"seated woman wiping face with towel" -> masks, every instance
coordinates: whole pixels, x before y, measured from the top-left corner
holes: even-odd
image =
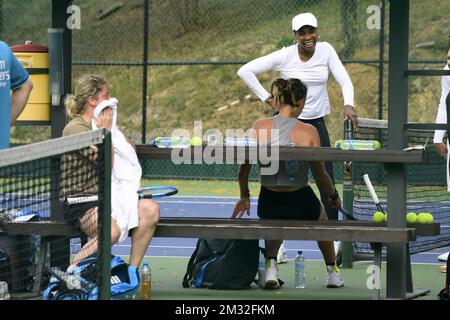
[[[99,128],[105,128],[111,131],[113,148],[113,159],[111,183],[111,217],[111,243],[114,244],[127,238],[129,231],[131,231],[132,245],[129,264],[138,268],[141,262],[154,233],[159,217],[159,206],[154,200],[148,199],[138,200],[137,191],[139,187],[142,171],[134,147],[117,125],[117,119],[118,99],[111,98],[106,81],[99,76],[88,74],[78,79],[74,95],[67,98],[65,102],[67,114],[72,120],[64,127],[63,136],[85,132]],[[86,245],[82,247],[72,263],[72,267],[81,260],[97,251],[97,220],[98,210],[96,202],[67,205],[65,212],[65,218],[68,223],[78,228],[87,235],[90,239]],[[67,197],[71,196],[71,190],[64,190],[63,195]],[[91,194],[96,194],[94,189]]]

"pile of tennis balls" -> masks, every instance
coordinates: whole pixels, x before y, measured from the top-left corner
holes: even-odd
[[[430,213],[424,212],[417,214],[413,212],[409,212],[406,217],[408,223],[423,223],[421,224],[433,223],[433,217]],[[378,211],[373,214],[373,221],[380,223],[386,221],[387,221],[387,214],[383,214],[385,213]]]
[[[433,221],[433,217],[430,213],[424,212],[417,214],[413,212],[409,212],[406,217],[408,223],[421,223],[423,224],[428,223],[432,223]]]

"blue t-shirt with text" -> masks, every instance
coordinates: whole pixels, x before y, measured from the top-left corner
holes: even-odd
[[[7,147],[9,145],[10,115],[10,91],[18,88],[24,84],[29,79],[29,75],[15,56],[9,46],[1,40],[0,43],[0,149]]]

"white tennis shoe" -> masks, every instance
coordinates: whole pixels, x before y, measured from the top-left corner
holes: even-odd
[[[273,259],[269,259],[271,260],[267,260],[267,266],[265,275],[265,279],[264,288],[267,289],[278,289],[280,286],[278,279],[278,271],[277,262]]]
[[[336,265],[334,266],[327,266],[327,271],[326,284],[327,288],[339,288],[344,286],[344,282],[340,276],[338,267]]]
[[[442,254],[438,256],[438,260],[441,261],[445,261],[443,262],[447,261],[449,254],[449,252]]]

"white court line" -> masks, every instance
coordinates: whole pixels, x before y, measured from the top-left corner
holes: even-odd
[[[174,249],[194,249],[197,247],[191,246],[155,246],[151,245],[147,248],[149,249],[153,248]],[[118,245],[114,245],[113,248],[124,247],[130,247],[133,245],[125,244],[120,244]]]
[[[197,247],[191,246],[173,246],[151,245],[148,247],[149,249],[153,248],[174,249],[194,249]],[[295,251],[301,250],[304,252],[320,252],[320,250],[318,249],[312,249],[292,248],[286,248],[286,251],[297,252]],[[420,255],[439,255],[443,253],[446,253],[447,251],[443,252],[424,252],[412,254],[411,256]],[[131,245],[127,244],[118,244],[120,245],[116,245],[112,246],[115,248],[122,247],[131,247]]]
[[[179,201],[175,201],[159,200],[155,200],[159,203],[181,204],[210,204],[214,205],[218,204],[229,205],[235,205],[235,203],[233,202],[229,202],[211,201],[184,201],[186,200]],[[257,202],[251,202],[251,204],[257,204]]]
[[[171,198],[196,198],[213,199],[239,199],[239,197],[220,196],[182,196],[176,195],[178,196],[174,196]]]

